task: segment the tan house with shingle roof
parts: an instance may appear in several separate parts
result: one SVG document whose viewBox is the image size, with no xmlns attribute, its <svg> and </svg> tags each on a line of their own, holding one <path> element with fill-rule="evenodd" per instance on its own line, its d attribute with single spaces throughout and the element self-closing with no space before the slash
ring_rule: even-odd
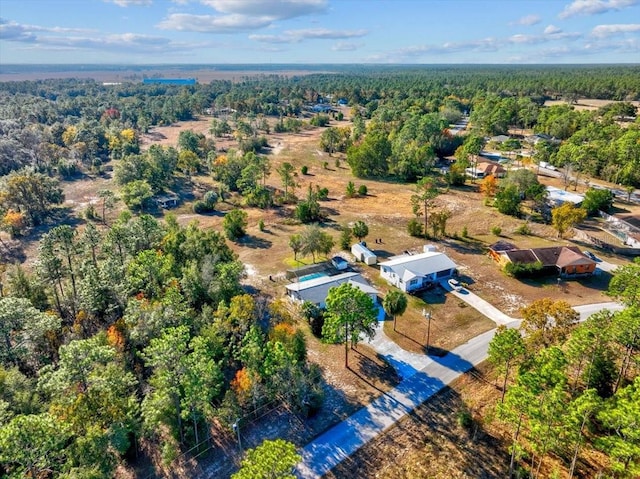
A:
<svg viewBox="0 0 640 479">
<path fill-rule="evenodd" d="M 587 257 L 576 246 L 563 246 L 540 248 L 522 249 L 518 249 L 510 243 L 500 241 L 489 246 L 489 255 L 503 267 L 508 263 L 531 264 L 539 262 L 542 267 L 541 274 L 555 274 L 565 277 L 577 277 L 591 275 L 595 270 L 596 262 Z"/>
</svg>

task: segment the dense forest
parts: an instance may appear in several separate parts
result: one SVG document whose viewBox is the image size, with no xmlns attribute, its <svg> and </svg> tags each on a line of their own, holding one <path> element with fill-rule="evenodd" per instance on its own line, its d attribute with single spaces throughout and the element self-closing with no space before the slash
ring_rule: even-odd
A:
<svg viewBox="0 0 640 479">
<path fill-rule="evenodd" d="M 320 147 L 329 153 L 342 152 L 354 176 L 417 183 L 417 212 L 423 202 L 425 225 L 415 227 L 426 236 L 430 178 L 440 174 L 435 166 L 439 157 L 454 156 L 458 161 L 441 181 L 453 186 L 465 181 L 465 172 L 493 136 L 519 130 L 547 137 L 531 147 L 530 158 L 630 187 L 640 187 L 640 125 L 633 101 L 640 101 L 640 66 L 488 67 L 361 67 L 290 77 L 268 74 L 238 82 L 222 81 L 186 86 L 130 84 L 104 85 L 92 80 L 44 80 L 0 83 L 0 212 L 2 229 L 13 239 L 39 234 L 37 255 L 27 264 L 3 264 L 0 291 L 0 477 L 113 478 L 118 467 L 132 465 L 145 448 L 155 449 L 166 465 L 184 452 L 209 442 L 212 422 L 231 431 L 239 416 L 281 402 L 303 419 L 322 408 L 321 371 L 307 360 L 305 332 L 297 326 L 298 316 L 286 301 L 242 288 L 243 266 L 226 241 L 241 238 L 247 220 L 241 206 L 262 208 L 295 203 L 295 217 L 302 223 L 322 222 L 323 189 L 309 190 L 300 200 L 290 191 L 294 170 L 288 162 L 278 167 L 282 190 L 264 184 L 271 167 L 264 150 L 270 130 L 289 132 L 324 127 Z M 631 266 L 613 280 L 611 294 L 624 300 L 627 309 L 572 330 L 575 318 L 559 316 L 554 328 L 547 324 L 547 310 L 531 311 L 525 338 L 501 331 L 490 355 L 510 385 L 497 413 L 515 425 L 513 454 L 529 450 L 532 472 L 550 451 L 563 455 L 572 468 L 583 442 L 592 441 L 611 456 L 615 477 L 637 477 L 640 465 L 638 357 L 638 266 Z M 239 194 L 243 203 L 225 216 L 224 231 L 202 230 L 196 222 L 183 227 L 171 214 L 160 220 L 149 214 L 153 198 L 188 184 L 194 174 L 209 174 L 218 186 L 200 196 L 193 206 L 195 213 L 211 211 L 225 195 Z M 100 201 L 86 210 L 84 218 L 61 218 L 62 184 L 84 174 L 103 175 L 107 167 L 113 170 L 114 188 L 99 191 Z M 154 126 L 167 125 L 211 114 L 210 136 L 183 131 L 176 146 L 142 148 L 140 138 Z M 302 237 L 292 238 L 293 252 L 328 253 L 334 242 L 310 225 Z M 334 105 L 340 100 L 351 109 L 349 126 L 324 128 L 333 112 L 313 114 L 314 104 Z M 594 111 L 579 111 L 573 107 L 582 97 L 617 101 Z M 470 134 L 453 135 L 450 126 L 466 117 L 470 119 Z M 216 140 L 233 137 L 239 148 L 218 152 Z M 517 139 L 504 148 L 524 158 L 524 139 Z M 537 195 L 528 185 L 512 193 L 520 199 Z M 109 214 L 120 199 L 129 209 L 116 216 Z M 558 414 L 568 408 L 574 413 L 559 423 Z M 564 105 L 544 106 L 546 100 L 564 100 Z"/>
</svg>

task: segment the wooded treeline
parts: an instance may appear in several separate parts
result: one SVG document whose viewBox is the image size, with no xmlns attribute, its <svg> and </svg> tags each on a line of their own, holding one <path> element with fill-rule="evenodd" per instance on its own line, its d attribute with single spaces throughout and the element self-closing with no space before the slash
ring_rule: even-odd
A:
<svg viewBox="0 0 640 479">
<path fill-rule="evenodd" d="M 212 422 L 226 428 L 255 410 L 282 404 L 304 417 L 321 406 L 320 372 L 306 362 L 305 336 L 297 328 L 285 301 L 245 294 L 239 285 L 244 269 L 218 232 L 200 230 L 195 223 L 183 228 L 170 216 L 164 224 L 147 215 L 133 217 L 126 213 L 109 226 L 91 222 L 81 231 L 65 225 L 52 228 L 41 240 L 35 271 L 30 274 L 19 266 L 8 267 L 0 307 L 0 474 L 12 477 L 112 477 L 117 465 L 137 455 L 143 442 L 157 448 L 166 464 L 194 445 L 206 447 Z"/>
<path fill-rule="evenodd" d="M 521 310 L 523 321 L 520 330 L 500 327 L 489 347 L 489 358 L 501 375 L 502 397 L 496 408 L 497 419 L 504 422 L 512 435 L 510 477 L 549 477 L 554 467 L 550 463 L 561 463 L 569 472 L 569 477 L 584 477 L 589 466 L 592 449 L 603 451 L 609 459 L 608 469 L 590 470 L 587 474 L 598 473 L 608 477 L 631 478 L 640 475 L 640 375 L 640 315 L 637 293 L 640 274 L 640 261 L 619 268 L 610 285 L 609 294 L 623 303 L 626 309 L 617 312 L 603 311 L 593 315 L 581 324 L 576 324 L 580 316 L 565 301 L 537 300 Z"/>
</svg>

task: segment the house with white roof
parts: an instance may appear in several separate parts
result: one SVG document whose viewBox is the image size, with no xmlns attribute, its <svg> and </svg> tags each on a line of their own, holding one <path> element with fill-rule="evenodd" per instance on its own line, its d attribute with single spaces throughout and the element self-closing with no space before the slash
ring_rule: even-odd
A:
<svg viewBox="0 0 640 479">
<path fill-rule="evenodd" d="M 346 282 L 368 294 L 376 304 L 379 292 L 368 283 L 366 279 L 356 272 L 348 272 L 332 276 L 322 276 L 307 280 L 300 281 L 292 283 L 286 286 L 287 294 L 292 300 L 300 302 L 309 301 L 322 308 L 325 308 L 326 299 L 330 289 Z"/>
<path fill-rule="evenodd" d="M 457 267 L 455 263 L 447 256 L 443 252 L 427 251 L 419 254 L 407 254 L 396 257 L 379 264 L 380 268 L 380 275 L 389 283 L 405 292 L 410 292 L 419 290 L 429 286 L 440 280 L 448 278 L 454 275 Z"/>
<path fill-rule="evenodd" d="M 360 242 L 352 245 L 351 249 L 351 253 L 355 256 L 356 260 L 364 263 L 368 265 L 375 265 L 377 262 L 377 256 L 370 250 L 366 247 L 366 243 Z"/>
<path fill-rule="evenodd" d="M 564 203 L 569 202 L 573 204 L 577 207 L 582 203 L 584 199 L 584 195 L 569 192 L 565 190 L 551 186 L 546 186 L 547 194 L 547 203 L 554 207 L 560 206 Z"/>
</svg>

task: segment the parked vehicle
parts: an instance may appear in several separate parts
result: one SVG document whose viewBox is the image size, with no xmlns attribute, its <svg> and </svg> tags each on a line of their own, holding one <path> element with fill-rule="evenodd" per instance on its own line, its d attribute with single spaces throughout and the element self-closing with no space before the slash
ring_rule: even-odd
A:
<svg viewBox="0 0 640 479">
<path fill-rule="evenodd" d="M 599 260 L 592 252 L 588 251 L 585 250 L 584 252 L 583 250 L 583 254 L 594 261 L 599 261 Z"/>
<path fill-rule="evenodd" d="M 448 280 L 449 287 L 450 286 L 456 291 L 460 291 L 462 288 L 462 286 L 458 280 L 452 278 Z"/>
</svg>

